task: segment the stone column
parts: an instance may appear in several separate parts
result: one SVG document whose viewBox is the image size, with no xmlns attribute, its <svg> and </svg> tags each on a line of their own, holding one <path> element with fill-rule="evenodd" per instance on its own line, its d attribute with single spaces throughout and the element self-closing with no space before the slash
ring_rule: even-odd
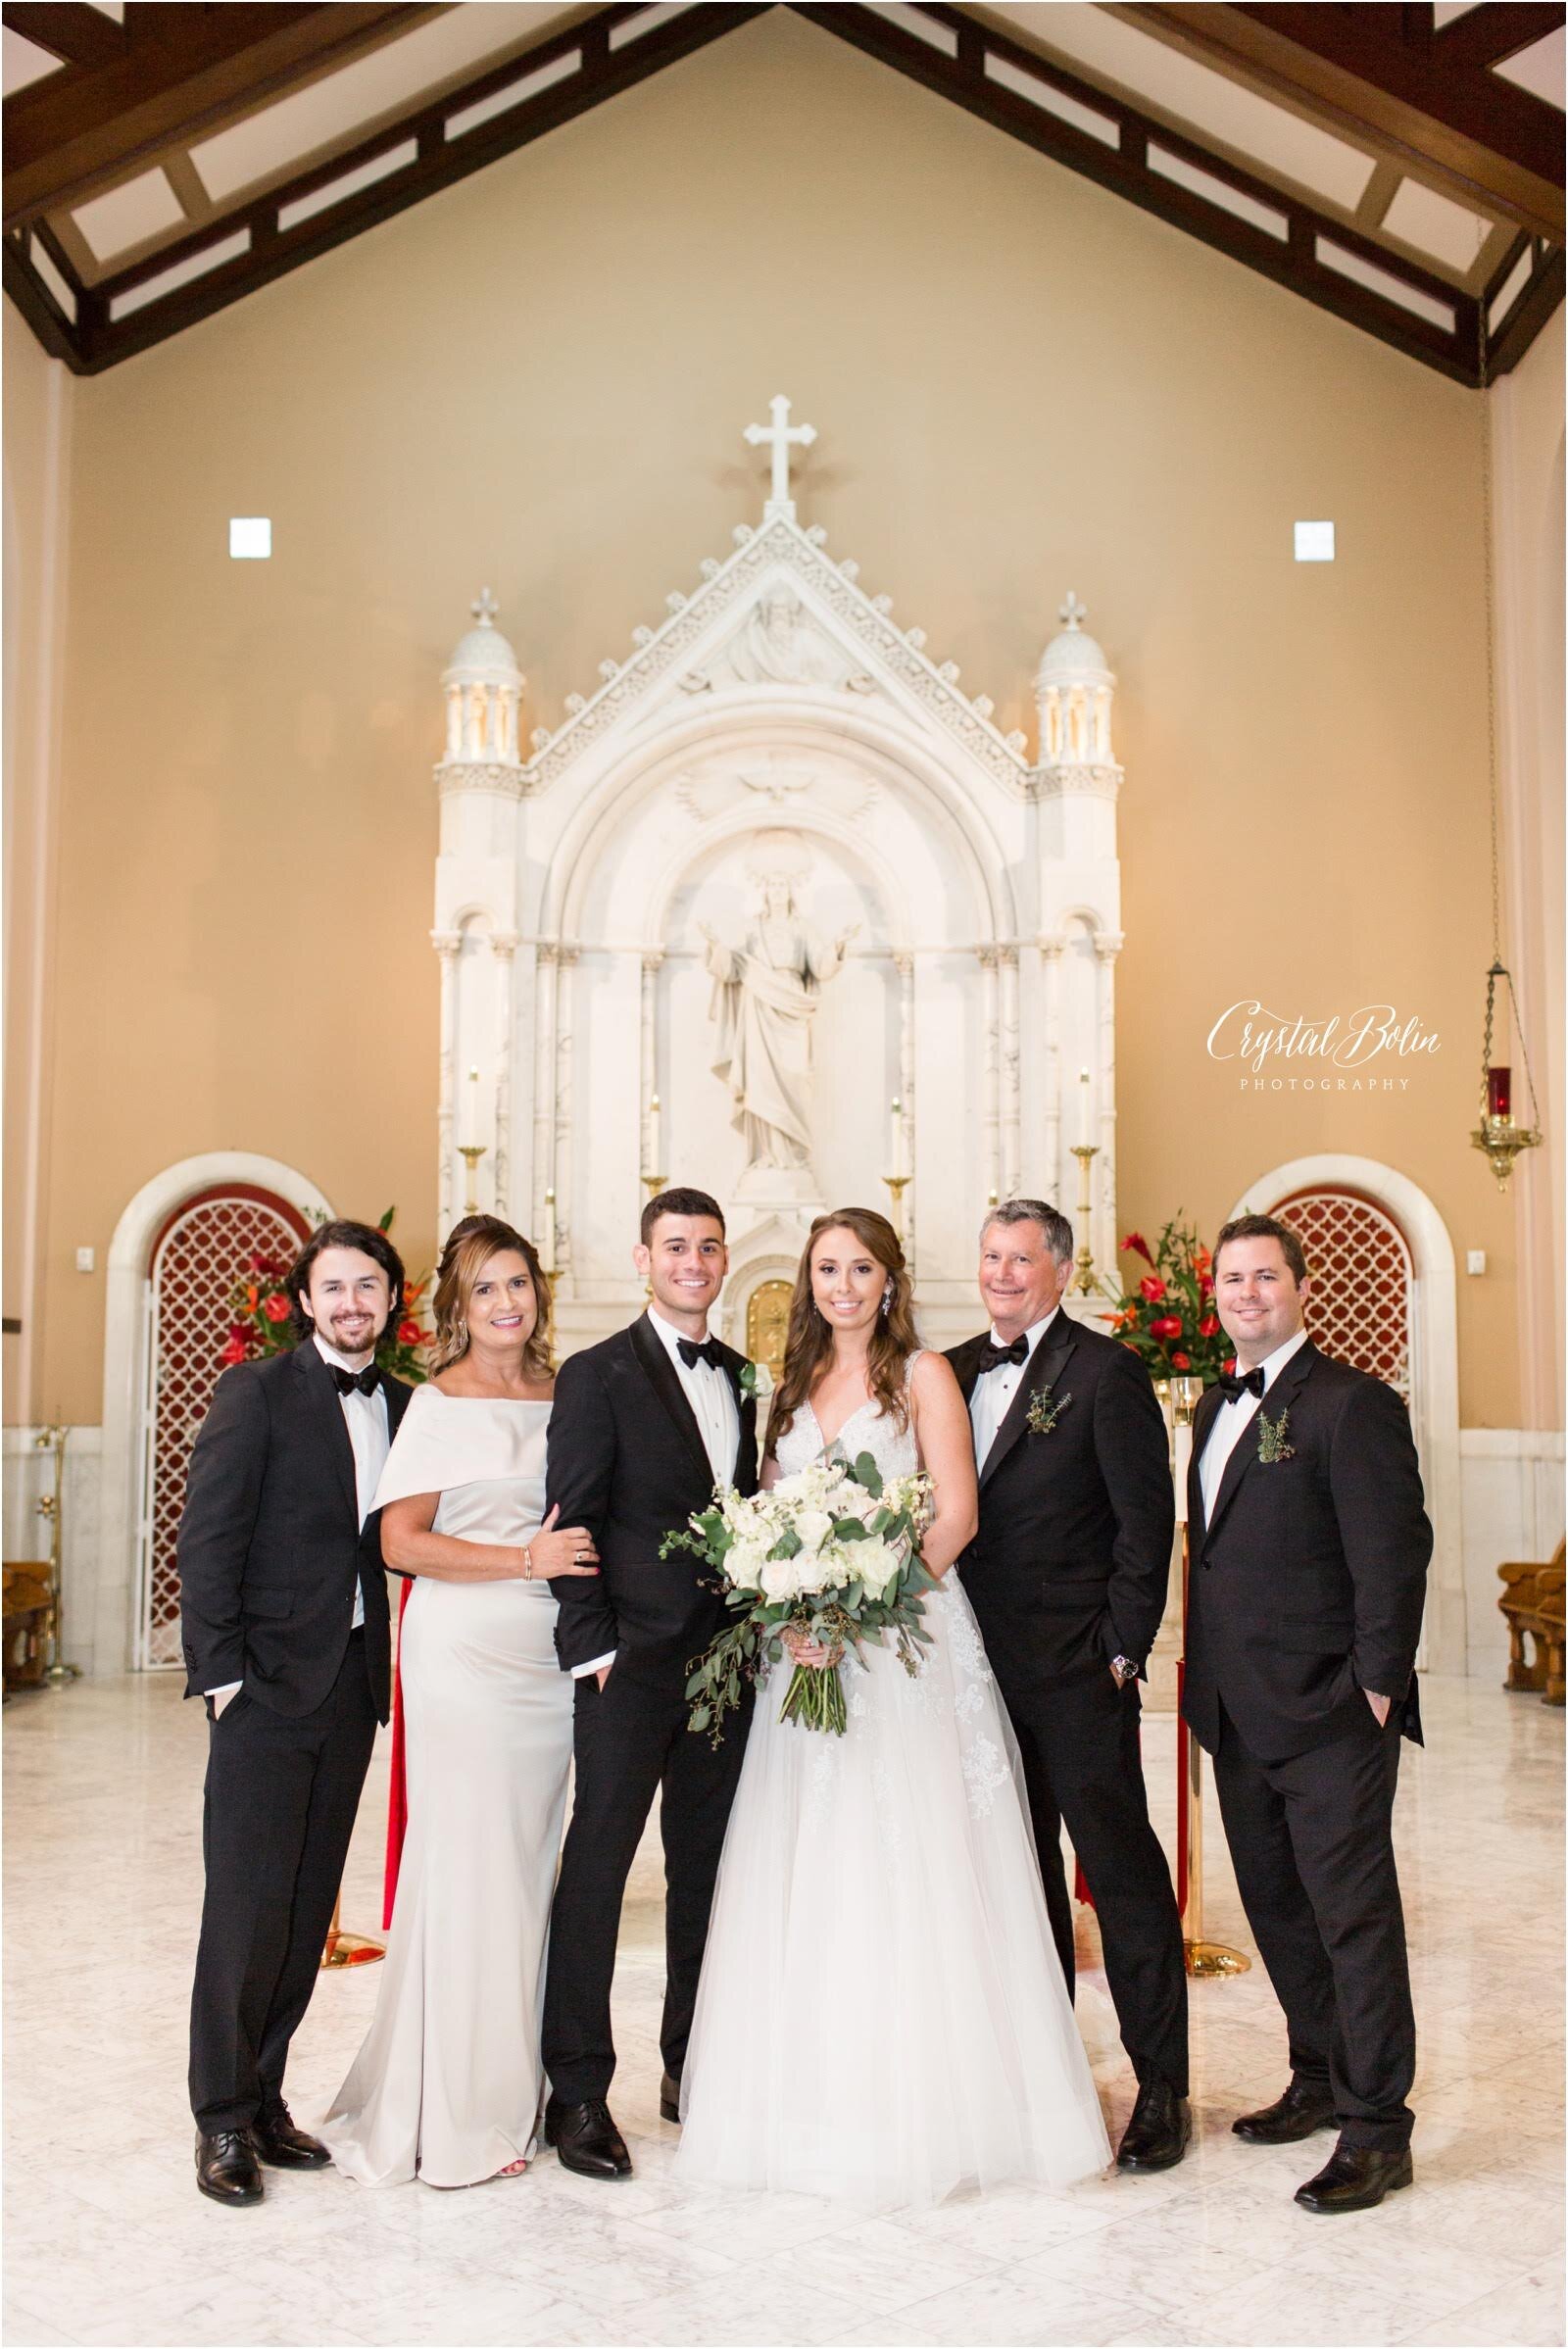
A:
<svg viewBox="0 0 1568 2349">
<path fill-rule="evenodd" d="M 456 969 L 462 937 L 454 932 L 433 932 L 432 942 L 439 959 L 438 1131 L 437 1234 L 444 1236 L 454 1220 L 456 1139 L 454 1127 L 456 1107 L 454 1083 L 457 1010 Z"/>
</svg>

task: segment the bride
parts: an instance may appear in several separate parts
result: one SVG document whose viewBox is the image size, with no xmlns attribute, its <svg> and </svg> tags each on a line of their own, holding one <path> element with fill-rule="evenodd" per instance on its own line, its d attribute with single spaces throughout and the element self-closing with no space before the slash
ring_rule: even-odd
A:
<svg viewBox="0 0 1568 2349">
<path fill-rule="evenodd" d="M 977 1503 L 970 1424 L 950 1365 L 917 1345 L 903 1248 L 885 1217 L 849 1207 L 814 1222 L 795 1284 L 784 1367 L 769 1425 L 764 1489 L 832 1449 L 872 1453 L 884 1476 L 929 1470 L 936 1502 L 922 1556 L 940 1586 L 924 1602 L 932 1643 L 912 1680 L 889 1647 L 843 1659 L 849 1723 L 843 1738 L 779 1721 L 789 1671 L 778 1668 L 760 1688 L 723 1852 L 682 2090 L 681 2178 L 724 2186 L 792 2189 L 884 2208 L 936 2202 L 956 2188 L 1016 2178 L 1064 2185 L 1105 2166 L 1109 2145 L 1049 1925 L 1011 1734 L 965 1594 L 948 1571 L 975 1530 Z M 833 1658 L 798 1635 L 789 1639 L 794 1660 L 831 1669 Z"/>
</svg>

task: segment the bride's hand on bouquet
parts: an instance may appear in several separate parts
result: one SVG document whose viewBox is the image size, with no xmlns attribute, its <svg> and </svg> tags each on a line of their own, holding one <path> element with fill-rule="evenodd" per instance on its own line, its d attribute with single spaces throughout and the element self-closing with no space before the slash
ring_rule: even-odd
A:
<svg viewBox="0 0 1568 2349">
<path fill-rule="evenodd" d="M 599 1570 L 597 1549 L 590 1534 L 582 1527 L 559 1528 L 557 1522 L 560 1512 L 558 1503 L 550 1511 L 541 1529 L 527 1545 L 533 1580 L 596 1574 Z"/>
<path fill-rule="evenodd" d="M 785 1647 L 795 1663 L 813 1669 L 825 1669 L 838 1663 L 838 1653 L 833 1647 L 823 1641 L 811 1639 L 795 1626 L 785 1626 L 780 1635 Z"/>
</svg>

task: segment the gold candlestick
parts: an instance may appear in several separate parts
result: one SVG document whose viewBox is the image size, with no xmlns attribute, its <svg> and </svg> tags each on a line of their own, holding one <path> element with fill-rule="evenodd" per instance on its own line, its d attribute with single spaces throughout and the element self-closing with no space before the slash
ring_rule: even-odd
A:
<svg viewBox="0 0 1568 2349">
<path fill-rule="evenodd" d="M 667 1176 L 662 1173 L 644 1173 L 640 1179 L 650 1199 L 656 1197 L 667 1185 Z"/>
<path fill-rule="evenodd" d="M 913 1178 L 906 1174 L 889 1174 L 882 1178 L 892 1197 L 892 1221 L 901 1243 L 906 1239 L 904 1194 Z"/>
<path fill-rule="evenodd" d="M 465 1210 L 466 1214 L 475 1214 L 478 1210 L 476 1187 L 478 1165 L 486 1153 L 486 1146 L 479 1144 L 460 1145 L 460 1154 L 466 1162 L 466 1176 Z"/>
<path fill-rule="evenodd" d="M 54 1492 L 41 1496 L 35 1506 L 50 1528 L 49 1599 L 46 1639 L 48 1662 L 41 1678 L 48 1685 L 59 1689 L 80 1675 L 79 1668 L 64 1660 L 62 1593 L 64 1458 L 68 1430 L 60 1424 L 42 1428 L 34 1440 L 36 1449 L 52 1452 L 54 1465 Z"/>
<path fill-rule="evenodd" d="M 1091 1184 L 1091 1163 L 1099 1153 L 1098 1145 L 1073 1146 L 1071 1154 L 1080 1162 L 1078 1212 L 1083 1237 L 1075 1257 L 1075 1275 L 1069 1293 L 1092 1295 L 1096 1289 L 1092 1248 L 1088 1234 L 1092 1206 Z"/>
</svg>

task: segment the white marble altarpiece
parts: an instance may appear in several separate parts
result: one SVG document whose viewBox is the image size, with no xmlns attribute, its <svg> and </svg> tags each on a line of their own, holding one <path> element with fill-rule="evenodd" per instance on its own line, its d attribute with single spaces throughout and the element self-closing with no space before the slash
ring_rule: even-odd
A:
<svg viewBox="0 0 1568 2349">
<path fill-rule="evenodd" d="M 566 1350 L 622 1324 L 642 1299 L 628 1257 L 648 1174 L 703 1186 L 725 1204 L 733 1252 L 723 1330 L 744 1346 L 760 1300 L 792 1275 L 811 1215 L 830 1203 L 891 1204 L 884 1175 L 907 1174 L 902 1209 L 927 1337 L 948 1344 L 975 1325 L 976 1234 L 988 1199 L 1021 1191 L 1052 1198 L 1076 1216 L 1079 1142 L 1098 1145 L 1089 1235 L 1098 1268 L 1115 1265 L 1115 958 L 1121 943 L 1111 674 L 1071 595 L 1035 677 L 1039 739 L 1004 733 L 924 645 L 795 512 L 789 464 L 811 434 L 779 400 L 746 438 L 768 449 L 772 479 L 760 527 L 741 526 L 727 561 L 710 560 L 623 659 L 606 659 L 592 696 L 570 695 L 562 726 L 520 738 L 523 676 L 487 592 L 442 678 L 447 710 L 434 939 L 441 974 L 439 1223 L 446 1230 L 471 1195 L 525 1229 L 554 1260 L 560 1340 Z"/>
</svg>

